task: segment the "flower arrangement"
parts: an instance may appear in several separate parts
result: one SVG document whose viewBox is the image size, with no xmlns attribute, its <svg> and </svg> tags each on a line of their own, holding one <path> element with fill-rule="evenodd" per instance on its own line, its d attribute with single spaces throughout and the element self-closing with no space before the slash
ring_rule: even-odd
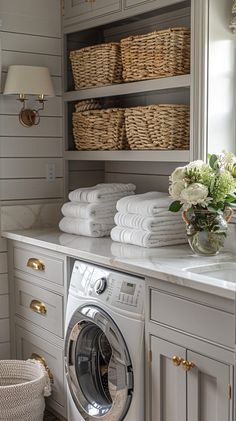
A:
<svg viewBox="0 0 236 421">
<path fill-rule="evenodd" d="M 181 208 L 190 212 L 196 209 L 204 209 L 213 212 L 222 213 L 227 206 L 232 206 L 236 199 L 236 157 L 231 153 L 222 152 L 220 155 L 210 155 L 208 165 L 201 160 L 194 161 L 183 167 L 176 168 L 170 177 L 170 184 L 169 191 L 170 195 L 174 200 L 168 209 L 173 212 L 178 212 Z"/>
<path fill-rule="evenodd" d="M 178 212 L 182 207 L 183 211 L 182 215 L 187 227 L 187 235 L 189 243 L 192 249 L 196 254 L 205 255 L 216 255 L 224 245 L 228 227 L 228 223 L 232 215 L 232 209 L 235 205 L 236 197 L 236 157 L 231 153 L 222 152 L 222 154 L 209 156 L 209 164 L 199 160 L 193 162 L 183 167 L 176 168 L 170 177 L 170 184 L 169 191 L 170 195 L 174 200 L 168 209 L 173 212 Z"/>
</svg>

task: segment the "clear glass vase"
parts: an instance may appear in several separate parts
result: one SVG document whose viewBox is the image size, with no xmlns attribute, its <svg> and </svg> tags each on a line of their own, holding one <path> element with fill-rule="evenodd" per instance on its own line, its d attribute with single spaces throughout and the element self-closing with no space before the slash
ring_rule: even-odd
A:
<svg viewBox="0 0 236 421">
<path fill-rule="evenodd" d="M 227 234 L 228 227 L 228 223 L 230 220 L 233 212 L 231 208 L 226 208 L 224 214 L 219 214 L 203 209 L 195 209 L 193 213 L 188 214 L 185 210 L 182 215 L 184 220 L 186 224 L 186 228 L 188 240 L 190 246 L 194 253 L 198 255 L 206 255 L 210 256 L 218 254 L 221 248 L 223 248 L 224 244 Z"/>
</svg>

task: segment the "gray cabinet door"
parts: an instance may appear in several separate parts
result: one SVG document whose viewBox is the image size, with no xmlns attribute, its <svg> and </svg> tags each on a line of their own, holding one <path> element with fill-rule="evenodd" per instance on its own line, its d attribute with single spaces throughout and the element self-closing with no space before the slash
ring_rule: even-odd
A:
<svg viewBox="0 0 236 421">
<path fill-rule="evenodd" d="M 97 0 L 93 1 L 77 0 L 65 0 L 64 18 L 65 24 L 74 24 L 78 22 L 82 22 L 94 19 L 98 17 L 102 17 L 119 11 L 121 10 L 121 0 Z"/>
<path fill-rule="evenodd" d="M 158 1 L 156 0 L 124 0 L 124 9 L 131 7 L 135 7 L 141 5 L 145 5 L 149 3 L 158 3 Z"/>
<path fill-rule="evenodd" d="M 187 379 L 188 411 L 188 421 L 230 421 L 230 404 L 229 395 L 230 373 L 230 367 L 212 359 L 193 352 L 187 351 L 187 359 L 195 364 L 194 368 L 188 372 Z"/>
<path fill-rule="evenodd" d="M 186 421 L 186 373 L 181 366 L 178 367 L 173 364 L 173 357 L 186 358 L 186 350 L 183 348 L 171 343 L 152 336 L 151 337 L 152 362 L 150 372 L 150 394 L 151 402 L 148 403 L 151 407 L 150 421 Z"/>
</svg>

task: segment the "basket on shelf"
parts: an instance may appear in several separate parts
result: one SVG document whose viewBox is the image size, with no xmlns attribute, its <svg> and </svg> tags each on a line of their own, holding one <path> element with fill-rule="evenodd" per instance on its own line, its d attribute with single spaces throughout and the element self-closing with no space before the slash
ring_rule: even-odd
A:
<svg viewBox="0 0 236 421">
<path fill-rule="evenodd" d="M 182 150 L 189 149 L 190 127 L 190 108 L 186 105 L 161 104 L 130 108 L 127 108 L 125 112 L 125 118 L 126 134 L 130 149 L 149 150 L 161 149 L 170 150 Z"/>
<path fill-rule="evenodd" d="M 121 49 L 123 68 L 123 78 L 125 82 L 157 78 L 188 74 L 190 71 L 190 28 L 171 28 L 169 29 L 149 33 L 144 35 L 132 36 L 121 40 Z"/>
<path fill-rule="evenodd" d="M 78 101 L 75 105 L 75 110 L 76 112 L 80 112 L 97 109 L 101 109 L 102 108 L 99 100 L 93 99 L 86 99 L 88 100 L 84 100 Z"/>
<path fill-rule="evenodd" d="M 77 90 L 84 88 L 103 86 L 122 82 L 122 65 L 120 45 L 119 43 L 105 43 L 70 52 L 70 57 L 75 86 L 76 91 Z"/>
<path fill-rule="evenodd" d="M 81 150 L 118 150 L 127 149 L 128 147 L 125 134 L 125 125 L 124 116 L 125 110 L 120 108 L 110 108 L 108 109 L 99 109 L 80 112 L 74 112 L 72 120 L 73 122 L 73 132 L 76 149 Z"/>
</svg>

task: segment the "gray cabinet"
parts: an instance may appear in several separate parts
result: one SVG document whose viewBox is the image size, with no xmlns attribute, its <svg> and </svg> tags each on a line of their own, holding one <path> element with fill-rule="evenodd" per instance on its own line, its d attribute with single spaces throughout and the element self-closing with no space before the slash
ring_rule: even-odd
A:
<svg viewBox="0 0 236 421">
<path fill-rule="evenodd" d="M 187 421 L 186 414 L 186 373 L 182 370 L 174 366 L 172 360 L 174 356 L 184 359 L 186 358 L 186 350 L 179 346 L 152 336 L 151 341 L 152 360 L 150 378 L 151 387 L 150 394 L 151 399 L 150 412 L 151 413 L 150 418 L 151 421 Z"/>
<path fill-rule="evenodd" d="M 77 0 L 65 0 L 64 7 L 64 22 L 65 26 L 69 25 L 73 25 L 81 22 L 83 23 L 87 21 L 93 20 L 99 17 L 100 18 L 105 17 L 117 12 L 121 11 L 121 0 L 97 0 L 93 1 Z"/>
<path fill-rule="evenodd" d="M 188 421 L 215 421 L 230 420 L 230 400 L 231 396 L 230 383 L 230 368 L 227 364 L 223 364 L 210 358 L 188 351 L 187 354 L 187 360 L 194 362 L 195 367 L 187 373 L 188 412 Z"/>
<path fill-rule="evenodd" d="M 177 345 L 151 335 L 152 363 L 150 367 L 150 421 L 230 421 L 231 417 L 231 410 L 230 406 L 231 394 L 230 384 L 231 374 L 231 367 L 213 359 L 191 351 Z"/>
</svg>

